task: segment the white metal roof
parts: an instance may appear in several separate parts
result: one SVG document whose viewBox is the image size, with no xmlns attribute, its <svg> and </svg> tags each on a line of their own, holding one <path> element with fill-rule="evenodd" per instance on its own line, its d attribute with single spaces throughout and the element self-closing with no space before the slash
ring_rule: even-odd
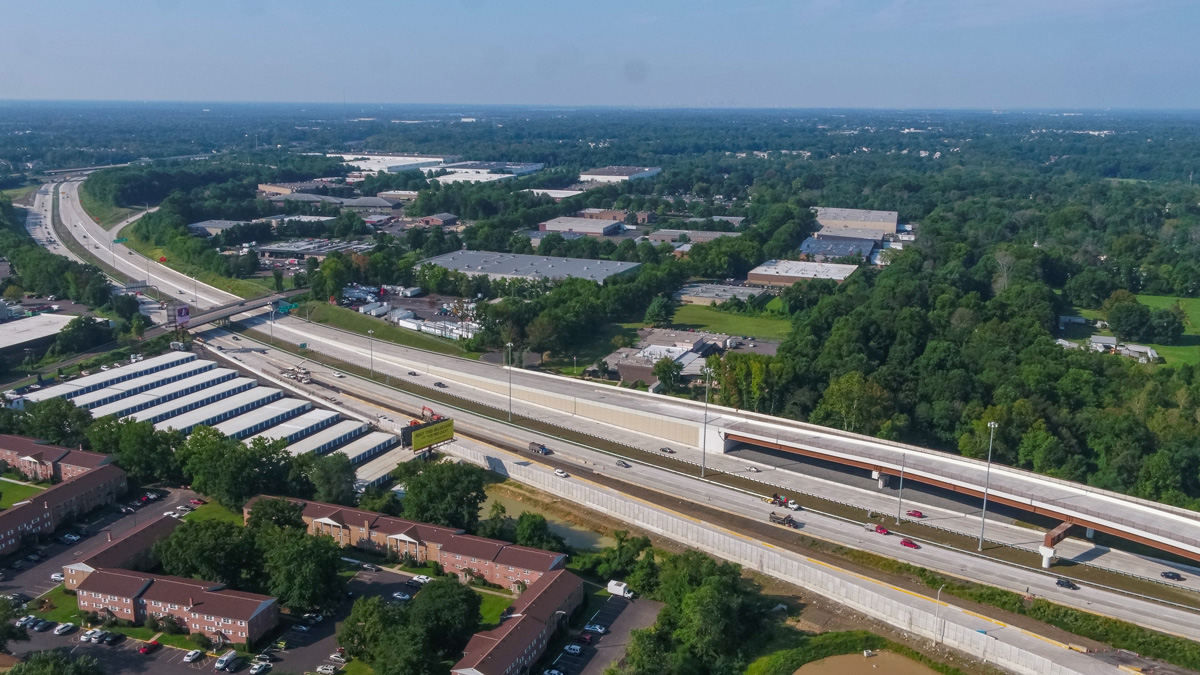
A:
<svg viewBox="0 0 1200 675">
<path fill-rule="evenodd" d="M 361 433 L 366 430 L 367 425 L 360 421 L 350 420 L 341 422 L 298 441 L 288 446 L 287 450 L 294 456 L 298 456 L 312 452 L 316 449 L 344 435 Z"/>
<path fill-rule="evenodd" d="M 164 430 L 172 428 L 182 431 L 190 431 L 194 426 L 213 423 L 216 419 L 232 410 L 246 406 L 256 408 L 278 398 L 283 394 L 279 389 L 264 387 L 255 387 L 249 390 L 187 412 L 166 419 L 155 424 L 155 430 Z"/>
<path fill-rule="evenodd" d="M 5 349 L 55 335 L 63 330 L 68 322 L 76 317 L 72 315 L 63 315 L 46 313 L 7 322 L 0 324 L 0 349 Z"/>
<path fill-rule="evenodd" d="M 398 440 L 395 434 L 375 431 L 356 439 L 334 451 L 345 455 L 355 462 L 358 457 L 371 452 L 382 446 L 393 444 Z"/>
<path fill-rule="evenodd" d="M 248 443 L 259 437 L 271 440 L 307 434 L 312 430 L 319 427 L 329 419 L 339 417 L 338 413 L 323 409 L 313 409 L 293 419 L 285 421 L 266 430 L 255 434 L 244 440 Z"/>
<path fill-rule="evenodd" d="M 257 381 L 241 377 L 226 381 L 190 394 L 164 402 L 147 409 L 141 410 L 128 416 L 131 420 L 140 421 L 153 419 L 164 414 L 168 414 L 200 401 L 206 400 L 213 397 L 232 396 L 235 391 L 246 386 L 257 387 Z"/>
<path fill-rule="evenodd" d="M 35 402 L 61 396 L 72 396 L 81 390 L 99 388 L 144 374 L 178 365 L 197 358 L 195 354 L 188 352 L 172 352 L 162 355 L 145 359 L 139 362 L 78 378 L 68 383 L 47 388 L 25 395 L 26 400 Z"/>
<path fill-rule="evenodd" d="M 285 398 L 267 404 L 233 418 L 217 424 L 214 428 L 227 436 L 234 437 L 239 437 L 250 429 L 269 420 L 297 415 L 312 407 L 310 402 L 297 399 Z"/>
<path fill-rule="evenodd" d="M 137 408 L 141 403 L 152 402 L 154 406 L 162 402 L 166 402 L 177 396 L 178 392 L 194 386 L 202 385 L 206 388 L 234 378 L 236 371 L 224 368 L 214 368 L 201 372 L 193 376 L 162 385 L 141 393 L 131 395 L 110 403 L 95 407 L 91 411 L 95 419 L 110 414 L 124 415 L 129 413 L 121 412 Z"/>
<path fill-rule="evenodd" d="M 401 463 L 413 459 L 415 455 L 412 450 L 401 446 L 397 446 L 359 466 L 356 471 L 356 483 L 359 487 L 372 485 L 389 474 Z"/>
<path fill-rule="evenodd" d="M 146 387 L 152 390 L 160 383 L 189 374 L 197 374 L 215 368 L 216 364 L 210 361 L 196 360 L 183 364 L 114 384 L 110 386 L 74 397 L 71 401 L 78 407 L 87 407 L 93 402 L 105 400 L 113 396 L 127 395 L 132 391 Z"/>
</svg>

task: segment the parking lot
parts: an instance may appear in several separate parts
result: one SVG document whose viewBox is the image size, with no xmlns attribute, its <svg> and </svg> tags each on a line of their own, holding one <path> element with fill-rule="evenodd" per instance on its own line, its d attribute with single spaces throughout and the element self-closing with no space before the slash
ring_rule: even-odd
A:
<svg viewBox="0 0 1200 675">
<path fill-rule="evenodd" d="M 586 619 L 586 624 L 594 624 L 604 627 L 607 631 L 602 635 L 593 634 L 590 644 L 580 642 L 576 635 L 549 660 L 550 665 L 546 670 L 556 670 L 566 675 L 599 675 L 623 656 L 629 643 L 632 630 L 648 627 L 654 623 L 663 604 L 643 599 L 631 600 L 611 595 L 596 612 Z M 579 647 L 579 654 L 571 654 L 567 650 L 572 649 L 571 644 Z"/>
</svg>

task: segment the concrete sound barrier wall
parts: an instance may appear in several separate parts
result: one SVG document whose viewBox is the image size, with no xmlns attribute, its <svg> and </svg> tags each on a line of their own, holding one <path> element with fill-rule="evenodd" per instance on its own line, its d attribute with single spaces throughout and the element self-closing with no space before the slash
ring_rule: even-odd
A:
<svg viewBox="0 0 1200 675">
<path fill-rule="evenodd" d="M 908 633 L 934 640 L 996 666 L 1024 675 L 1092 675 L 1098 673 L 1117 672 L 1115 668 L 1067 650 L 1064 644 L 1062 660 L 1086 659 L 1090 666 L 1084 669 L 1069 667 L 966 625 L 961 612 L 947 609 L 939 613 L 913 605 L 934 605 L 928 598 L 902 600 L 904 591 L 862 580 L 817 561 L 758 542 L 695 519 L 608 491 L 576 478 L 564 479 L 500 451 L 487 452 L 455 442 L 442 448 L 445 452 L 490 470 L 694 548 L 814 592 Z M 1049 648 L 1052 642 L 1034 635 Z M 884 592 L 890 589 L 894 598 Z"/>
</svg>

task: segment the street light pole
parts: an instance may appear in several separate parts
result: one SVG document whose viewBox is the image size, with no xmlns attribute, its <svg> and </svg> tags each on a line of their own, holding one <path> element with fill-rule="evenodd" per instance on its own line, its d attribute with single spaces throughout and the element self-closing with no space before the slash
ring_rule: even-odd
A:
<svg viewBox="0 0 1200 675">
<path fill-rule="evenodd" d="M 705 401 L 702 436 L 702 455 L 701 478 L 705 478 L 706 468 L 706 453 L 707 431 L 709 394 L 712 370 L 711 368 L 705 367 Z"/>
<path fill-rule="evenodd" d="M 941 623 L 940 616 L 940 609 L 941 605 L 940 600 L 940 595 L 946 584 L 942 584 L 938 589 L 935 607 L 935 629 L 939 631 L 935 643 L 940 643 L 944 632 L 943 628 L 944 624 Z"/>
<path fill-rule="evenodd" d="M 373 354 L 373 336 L 375 332 L 372 328 L 368 330 L 369 342 L 370 362 L 370 366 L 371 378 L 374 379 Z"/>
<path fill-rule="evenodd" d="M 896 522 L 898 525 L 901 521 L 902 506 L 903 496 L 903 486 L 906 463 L 906 454 L 902 454 L 902 463 L 899 481 L 899 495 Z"/>
<path fill-rule="evenodd" d="M 509 342 L 506 345 L 507 350 L 508 382 L 508 421 L 512 422 L 512 351 L 513 343 Z"/>
<path fill-rule="evenodd" d="M 197 277 L 193 275 L 194 289 L 194 302 L 198 308 L 198 286 Z"/>
<path fill-rule="evenodd" d="M 986 518 L 989 488 L 990 488 L 990 467 L 991 463 L 995 429 L 999 426 L 994 420 L 987 423 L 990 430 L 987 466 L 985 477 L 985 488 L 983 498 L 983 505 L 981 517 L 981 529 L 979 538 L 977 551 L 982 551 L 986 524 Z"/>
<path fill-rule="evenodd" d="M 273 306 L 271 309 L 270 329 L 271 341 L 272 345 L 274 345 L 274 341 L 273 328 L 275 320 L 275 314 L 276 310 Z"/>
</svg>

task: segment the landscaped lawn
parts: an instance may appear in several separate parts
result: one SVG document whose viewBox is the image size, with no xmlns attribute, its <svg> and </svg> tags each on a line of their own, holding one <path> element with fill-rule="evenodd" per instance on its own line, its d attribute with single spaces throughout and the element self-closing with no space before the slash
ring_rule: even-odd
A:
<svg viewBox="0 0 1200 675">
<path fill-rule="evenodd" d="M 105 229 L 109 229 L 114 225 L 122 221 L 141 210 L 139 209 L 118 207 L 114 205 L 98 202 L 92 199 L 87 191 L 80 189 L 78 193 L 81 205 L 85 211 Z"/>
<path fill-rule="evenodd" d="M 64 585 L 60 584 L 39 599 L 30 603 L 30 608 L 35 607 L 43 600 L 49 600 L 54 606 L 47 611 L 29 611 L 36 616 L 61 623 L 66 622 L 79 623 L 79 612 L 76 597 L 67 593 Z"/>
<path fill-rule="evenodd" d="M 184 520 L 195 521 L 205 521 L 214 520 L 232 523 L 240 526 L 244 524 L 243 518 L 241 513 L 232 511 L 221 505 L 215 502 L 211 501 L 203 505 L 196 507 L 196 510 L 184 516 Z"/>
<path fill-rule="evenodd" d="M 440 338 L 429 334 L 398 327 L 376 318 L 361 314 L 355 311 L 321 302 L 309 302 L 292 311 L 292 316 L 308 318 L 313 322 L 325 324 L 363 335 L 364 340 L 367 336 L 367 330 L 375 330 L 375 339 L 449 355 L 471 358 L 478 358 L 478 354 L 465 351 L 453 341 Z"/>
<path fill-rule="evenodd" d="M 500 618 L 505 610 L 512 604 L 512 598 L 477 591 L 482 600 L 480 611 L 482 627 L 481 630 L 485 630 L 497 626 L 500 622 Z"/>
<path fill-rule="evenodd" d="M 6 509 L 10 507 L 15 503 L 25 500 L 42 491 L 43 488 L 30 485 L 25 485 L 4 481 L 0 481 L 0 509 Z"/>
<path fill-rule="evenodd" d="M 65 586 L 59 585 L 42 597 L 53 603 L 54 607 L 48 611 L 30 611 L 35 615 L 61 624 L 69 622 L 79 626 L 82 622 L 82 614 L 79 610 L 76 596 L 67 594 Z M 121 633 L 132 639 L 147 641 L 157 632 L 143 626 L 114 626 L 105 627 L 104 630 Z M 189 650 L 196 648 L 187 635 L 168 635 L 164 634 L 157 638 L 161 644 Z M 77 632 L 71 634 L 77 640 Z"/>
<path fill-rule="evenodd" d="M 790 332 L 791 324 L 785 319 L 770 317 L 751 317 L 719 311 L 709 306 L 697 305 L 682 305 L 677 310 L 673 319 L 673 327 L 684 329 L 692 328 L 731 335 L 752 336 L 763 339 L 781 340 Z"/>
</svg>

